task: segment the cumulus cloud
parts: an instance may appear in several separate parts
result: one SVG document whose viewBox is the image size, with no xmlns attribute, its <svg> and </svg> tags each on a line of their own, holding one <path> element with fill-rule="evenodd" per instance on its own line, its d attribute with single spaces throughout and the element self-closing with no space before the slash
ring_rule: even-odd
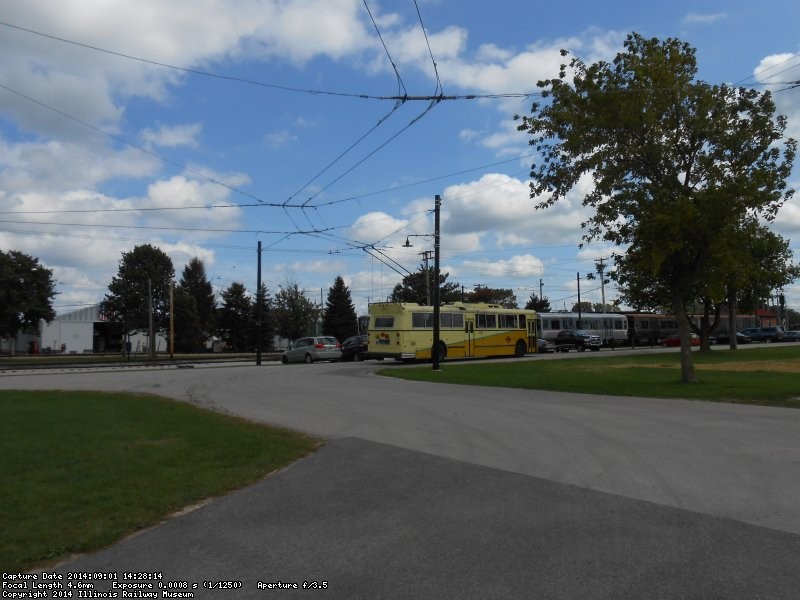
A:
<svg viewBox="0 0 800 600">
<path fill-rule="evenodd" d="M 580 204 L 580 200 L 591 180 L 585 177 L 567 197 L 552 207 L 545 210 L 535 210 L 536 201 L 530 198 L 530 189 L 527 182 L 502 174 L 487 174 L 477 181 L 447 187 L 443 196 L 442 229 L 449 235 L 473 234 L 482 236 L 488 232 L 502 231 L 503 235 L 495 238 L 495 248 L 502 248 L 513 240 L 527 239 L 536 245 L 578 242 L 580 235 L 580 224 L 586 220 L 587 212 Z"/>
<path fill-rule="evenodd" d="M 157 130 L 147 128 L 141 134 L 142 139 L 148 147 L 176 147 L 185 146 L 193 148 L 197 147 L 198 143 L 197 139 L 202 131 L 202 124 L 196 123 L 194 124 L 188 124 L 169 126 L 163 126 Z"/>
<path fill-rule="evenodd" d="M 725 12 L 709 13 L 704 14 L 691 12 L 682 19 L 683 24 L 688 25 L 709 25 L 727 19 L 729 15 Z"/>
</svg>

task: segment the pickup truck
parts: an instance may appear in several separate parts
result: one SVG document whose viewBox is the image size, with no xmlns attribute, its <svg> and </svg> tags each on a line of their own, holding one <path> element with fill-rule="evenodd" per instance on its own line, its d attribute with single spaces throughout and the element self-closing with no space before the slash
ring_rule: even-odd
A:
<svg viewBox="0 0 800 600">
<path fill-rule="evenodd" d="M 602 342 L 598 336 L 583 330 L 561 330 L 553 340 L 556 352 L 568 352 L 572 349 L 579 351 L 585 351 L 587 348 L 593 351 L 599 351 Z"/>
</svg>

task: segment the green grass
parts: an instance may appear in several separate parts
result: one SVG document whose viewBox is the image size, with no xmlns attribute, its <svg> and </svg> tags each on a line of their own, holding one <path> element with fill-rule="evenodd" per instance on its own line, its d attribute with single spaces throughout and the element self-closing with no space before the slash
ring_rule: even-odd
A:
<svg viewBox="0 0 800 600">
<path fill-rule="evenodd" d="M 245 486 L 313 451 L 319 440 L 285 430 L 275 429 L 157 397 L 116 393 L 1 391 L 0 402 L 0 567 L 5 573 L 28 569 L 74 554 L 96 550 L 142 528 L 156 524 L 166 516 L 204 499 Z"/>
<path fill-rule="evenodd" d="M 443 363 L 441 372 L 433 372 L 430 366 L 410 368 L 382 369 L 379 374 L 412 380 L 458 384 L 520 388 L 610 395 L 688 399 L 769 405 L 800 408 L 800 344 L 753 347 L 732 352 L 720 351 L 693 354 L 698 384 L 681 383 L 679 353 L 622 356 L 609 352 L 561 360 L 537 360 L 482 363 L 477 362 Z"/>
</svg>

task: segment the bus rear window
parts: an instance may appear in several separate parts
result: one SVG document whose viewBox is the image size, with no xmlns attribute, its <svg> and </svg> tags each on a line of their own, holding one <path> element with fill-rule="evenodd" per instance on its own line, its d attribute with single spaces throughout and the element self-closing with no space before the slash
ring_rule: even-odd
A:
<svg viewBox="0 0 800 600">
<path fill-rule="evenodd" d="M 374 328 L 392 328 L 394 324 L 394 317 L 375 317 L 374 324 Z"/>
</svg>

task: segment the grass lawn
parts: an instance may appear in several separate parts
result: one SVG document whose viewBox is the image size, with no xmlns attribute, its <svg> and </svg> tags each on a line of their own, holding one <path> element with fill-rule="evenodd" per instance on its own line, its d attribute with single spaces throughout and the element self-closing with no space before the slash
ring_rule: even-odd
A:
<svg viewBox="0 0 800 600">
<path fill-rule="evenodd" d="M 535 360 L 484 363 L 476 362 L 443 362 L 441 372 L 433 372 L 430 365 L 411 368 L 382 369 L 378 374 L 413 380 L 458 384 L 520 388 L 611 395 L 688 399 L 769 405 L 800 408 L 800 344 L 774 344 L 739 349 L 735 352 L 719 351 L 693 354 L 696 374 L 700 381 L 695 384 L 683 384 L 680 380 L 680 359 L 677 349 L 674 353 L 622 356 L 609 352 L 560 360 Z"/>
<path fill-rule="evenodd" d="M 72 554 L 96 550 L 142 528 L 154 525 L 170 514 L 212 496 L 219 495 L 254 482 L 314 450 L 320 441 L 297 433 L 272 428 L 207 411 L 186 404 L 157 397 L 117 393 L 1 391 L 0 396 L 0 529 L 0 570 L 14 572 L 44 565 Z"/>
</svg>

